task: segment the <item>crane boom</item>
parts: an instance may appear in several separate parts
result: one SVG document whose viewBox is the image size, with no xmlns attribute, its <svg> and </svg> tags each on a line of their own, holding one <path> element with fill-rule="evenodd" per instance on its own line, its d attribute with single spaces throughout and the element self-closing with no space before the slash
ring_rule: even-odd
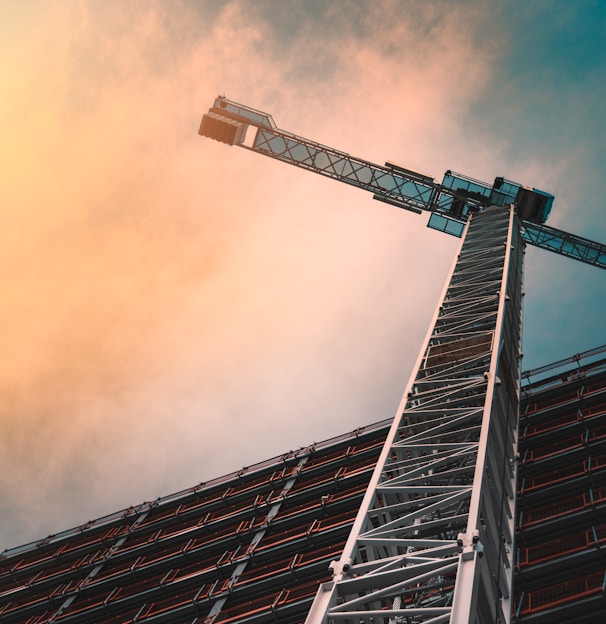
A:
<svg viewBox="0 0 606 624">
<path fill-rule="evenodd" d="M 448 170 L 440 184 L 434 178 L 390 162 L 380 165 L 336 149 L 279 129 L 270 115 L 219 96 L 208 113 L 203 116 L 199 134 L 232 145 L 237 145 L 284 162 L 371 192 L 374 199 L 420 214 L 424 211 L 430 212 L 429 227 L 460 237 L 471 214 L 481 211 L 491 205 L 502 206 L 514 203 L 522 225 L 522 236 L 526 243 L 602 268 L 606 269 L 606 245 L 545 225 L 554 197 L 546 192 L 498 177 L 490 184 Z M 257 128 L 253 141 L 245 141 L 249 125 Z"/>
<path fill-rule="evenodd" d="M 606 245 L 542 224 L 535 224 L 528 222 L 523 222 L 523 237 L 526 242 L 537 247 L 602 268 L 606 268 Z"/>
</svg>

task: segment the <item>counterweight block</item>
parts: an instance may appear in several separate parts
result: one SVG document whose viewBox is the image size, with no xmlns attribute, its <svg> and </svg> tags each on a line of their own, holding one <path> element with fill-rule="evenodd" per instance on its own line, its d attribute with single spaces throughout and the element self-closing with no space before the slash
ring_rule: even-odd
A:
<svg viewBox="0 0 606 624">
<path fill-rule="evenodd" d="M 214 112 L 212 110 L 203 116 L 198 134 L 231 145 L 241 145 L 245 139 L 248 125 L 244 123 Z"/>
</svg>

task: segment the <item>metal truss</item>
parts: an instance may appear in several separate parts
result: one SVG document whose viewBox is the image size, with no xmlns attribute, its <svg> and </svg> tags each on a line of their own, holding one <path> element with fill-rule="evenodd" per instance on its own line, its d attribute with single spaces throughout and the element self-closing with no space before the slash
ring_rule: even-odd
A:
<svg viewBox="0 0 606 624">
<path fill-rule="evenodd" d="M 523 221 L 523 235 L 525 240 L 533 245 L 601 268 L 606 268 L 606 245 L 544 225 Z"/>
<path fill-rule="evenodd" d="M 513 208 L 491 208 L 471 218 L 454 267 L 408 391 L 397 414 L 341 559 L 333 564 L 333 581 L 321 585 L 306 622 L 312 624 L 329 622 L 415 624 L 509 622 L 511 605 L 515 463 L 519 398 L 519 362 L 523 241 Z"/>
<path fill-rule="evenodd" d="M 423 176 L 413 177 L 411 172 L 389 165 L 381 166 L 307 139 L 278 130 L 259 128 L 251 148 L 255 151 L 290 164 L 296 163 L 300 167 L 374 193 L 378 198 L 393 204 L 419 213 L 433 203 L 439 186 L 430 178 Z M 448 204 L 452 204 L 452 197 L 448 196 Z"/>
<path fill-rule="evenodd" d="M 434 178 L 390 162 L 379 165 L 278 128 L 271 115 L 219 96 L 208 113 L 203 116 L 198 134 L 232 145 L 237 145 L 292 165 L 371 192 L 374 199 L 420 214 L 424 211 L 431 212 L 428 227 L 460 237 L 470 216 L 491 205 L 505 206 L 515 201 L 522 221 L 522 236 L 527 243 L 606 270 L 606 245 L 544 225 L 553 201 L 553 195 L 498 177 L 490 184 L 450 171 L 445 172 L 442 183 L 436 182 Z M 245 141 L 249 126 L 256 128 L 253 141 Z"/>
<path fill-rule="evenodd" d="M 257 132 L 251 150 L 371 192 L 375 199 L 418 213 L 429 210 L 432 214 L 429 226 L 461 237 L 468 216 L 482 209 L 485 201 L 496 194 L 489 185 L 474 180 L 473 188 L 482 189 L 484 193 L 468 191 L 464 196 L 457 188 L 452 189 L 437 183 L 431 178 L 389 163 L 381 166 L 281 130 L 260 127 Z M 546 225 L 523 220 L 522 235 L 526 243 L 601 268 L 606 268 L 606 245 Z M 504 200 L 515 201 L 515 192 L 512 197 L 505 196 Z M 444 223 L 440 226 L 435 226 L 438 219 Z M 461 174 L 456 174 L 457 178 L 464 179 Z"/>
</svg>

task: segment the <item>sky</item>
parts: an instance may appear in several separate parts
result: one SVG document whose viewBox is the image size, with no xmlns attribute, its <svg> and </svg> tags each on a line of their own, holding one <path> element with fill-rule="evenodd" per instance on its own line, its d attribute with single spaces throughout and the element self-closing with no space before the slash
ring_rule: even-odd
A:
<svg viewBox="0 0 606 624">
<path fill-rule="evenodd" d="M 369 193 L 197 135 L 200 120 L 218 93 L 271 114 L 281 128 L 381 164 L 388 159 L 441 178 L 447 168 L 489 182 L 499 175 L 556 195 L 549 225 L 606 243 L 606 113 L 606 3 L 597 0 L 467 1 L 174 0 L 124 3 L 113 0 L 31 0 L 0 5 L 0 119 L 3 134 L 0 160 L 0 552 L 113 512 L 172 493 L 285 452 L 394 416 L 456 254 L 459 240 L 426 228 L 426 218 L 372 200 Z M 605 343 L 606 273 L 534 248 L 527 249 L 525 266 L 524 369 L 529 369 Z"/>
</svg>

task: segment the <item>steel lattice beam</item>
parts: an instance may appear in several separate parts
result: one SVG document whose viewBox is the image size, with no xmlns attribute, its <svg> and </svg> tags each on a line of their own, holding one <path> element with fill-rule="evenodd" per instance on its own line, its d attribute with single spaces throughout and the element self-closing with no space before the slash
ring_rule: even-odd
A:
<svg viewBox="0 0 606 624">
<path fill-rule="evenodd" d="M 412 381 L 399 410 L 341 559 L 333 564 L 334 580 L 321 586 L 306 623 L 349 622 L 461 623 L 510 620 L 515 464 L 519 394 L 519 362 L 523 242 L 514 209 L 493 208 L 472 217 Z"/>
<path fill-rule="evenodd" d="M 522 235 L 526 243 L 606 270 L 606 245 L 545 225 L 554 197 L 548 193 L 498 177 L 490 184 L 450 171 L 445 172 L 442 183 L 438 183 L 434 178 L 390 162 L 380 165 L 278 128 L 270 115 L 220 96 L 202 120 L 199 133 L 230 145 L 239 145 L 255 152 L 373 193 L 373 198 L 419 214 L 425 211 L 430 212 L 429 227 L 455 236 L 460 237 L 470 216 L 490 205 L 506 206 L 514 202 L 523 225 Z M 251 142 L 245 141 L 249 126 L 255 127 L 255 135 Z"/>
</svg>

